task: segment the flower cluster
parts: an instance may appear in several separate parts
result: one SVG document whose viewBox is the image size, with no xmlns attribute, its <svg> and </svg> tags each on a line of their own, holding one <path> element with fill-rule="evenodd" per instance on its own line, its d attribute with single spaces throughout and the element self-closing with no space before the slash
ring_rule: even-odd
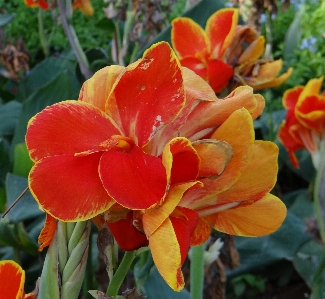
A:
<svg viewBox="0 0 325 299">
<path fill-rule="evenodd" d="M 172 289 L 179 291 L 184 287 L 184 281 L 181 268 L 190 246 L 202 244 L 209 237 L 211 228 L 234 235 L 259 236 L 271 233 L 280 226 L 286 215 L 286 208 L 278 198 L 269 193 L 276 181 L 278 148 L 274 143 L 266 141 L 256 141 L 254 135 L 253 120 L 263 112 L 264 100 L 262 96 L 253 94 L 251 86 L 240 86 L 224 99 L 218 99 L 209 85 L 192 71 L 181 66 L 173 51 L 167 43 L 161 42 L 148 49 L 142 58 L 127 67 L 117 66 L 104 67 L 83 84 L 78 101 L 64 101 L 45 108 L 29 121 L 26 137 L 26 141 L 30 156 L 35 163 L 29 175 L 29 188 L 40 206 L 51 216 L 62 221 L 77 221 L 93 219 L 95 223 L 106 223 L 121 248 L 128 251 L 149 245 L 157 269 Z"/>
<path fill-rule="evenodd" d="M 320 92 L 322 85 L 323 79 L 322 77 L 317 79 L 312 79 L 304 86 L 298 86 L 286 91 L 283 98 L 283 104 L 287 111 L 286 118 L 281 125 L 279 131 L 279 138 L 282 143 L 289 153 L 290 159 L 293 165 L 297 168 L 299 167 L 299 163 L 295 154 L 295 151 L 305 148 L 311 153 L 314 165 L 316 169 L 319 164 L 319 155 L 320 143 L 325 141 L 325 94 Z"/>
<path fill-rule="evenodd" d="M 283 63 L 281 59 L 276 60 L 261 58 L 264 51 L 264 47 L 265 41 L 263 36 L 259 36 L 256 30 L 251 27 L 247 26 L 238 25 L 238 10 L 234 8 L 226 8 L 218 11 L 211 16 L 207 21 L 205 30 L 191 19 L 182 17 L 172 21 L 172 44 L 180 60 L 181 65 L 189 68 L 208 82 L 216 93 L 219 93 L 226 87 L 231 90 L 240 85 L 248 85 L 252 87 L 256 90 L 278 86 L 285 82 L 292 73 L 292 69 L 277 77 L 282 68 Z"/>
</svg>

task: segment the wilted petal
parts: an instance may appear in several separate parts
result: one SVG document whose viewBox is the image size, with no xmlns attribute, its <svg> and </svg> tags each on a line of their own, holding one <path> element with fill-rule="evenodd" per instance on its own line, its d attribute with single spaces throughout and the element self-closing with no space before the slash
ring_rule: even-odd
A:
<svg viewBox="0 0 325 299">
<path fill-rule="evenodd" d="M 206 33 L 211 43 L 211 58 L 217 58 L 221 59 L 224 53 L 231 43 L 235 32 L 236 27 L 238 23 L 238 10 L 231 8 L 226 8 L 224 9 L 220 9 L 209 18 L 206 25 Z"/>
<path fill-rule="evenodd" d="M 172 27 L 171 36 L 173 48 L 181 59 L 191 57 L 200 59 L 207 56 L 210 51 L 210 44 L 208 40 L 205 32 L 201 26 L 189 18 L 177 18 L 172 21 Z"/>
<path fill-rule="evenodd" d="M 50 215 L 46 213 L 46 218 L 43 229 L 42 229 L 38 238 L 38 243 L 42 245 L 38 248 L 39 253 L 40 252 L 46 247 L 49 246 L 52 240 L 55 233 L 57 227 L 56 220 L 55 218 L 54 218 Z"/>
<path fill-rule="evenodd" d="M 86 102 L 95 106 L 101 110 L 105 112 L 105 105 L 109 95 L 115 82 L 118 77 L 126 68 L 121 66 L 116 65 L 112 65 L 103 68 L 96 72 L 91 78 L 84 82 L 79 95 L 79 101 Z"/>
<path fill-rule="evenodd" d="M 29 175 L 29 187 L 34 197 L 44 210 L 57 219 L 64 221 L 80 221 L 89 219 L 107 210 L 114 202 L 108 195 L 103 186 L 99 177 L 98 168 L 101 152 L 89 155 L 76 157 L 72 155 L 68 155 L 54 156 L 42 159 L 34 165 Z"/>
<path fill-rule="evenodd" d="M 238 66 L 238 71 L 240 71 L 241 67 L 242 64 L 246 65 L 251 63 L 255 61 L 263 54 L 264 50 L 264 48 L 265 40 L 263 36 L 259 36 L 258 38 L 249 45 L 239 58 L 238 60 L 239 68 Z"/>
<path fill-rule="evenodd" d="M 225 88 L 229 80 L 230 80 L 234 73 L 232 66 L 218 59 L 212 59 L 214 60 L 209 60 L 207 64 L 207 73 L 208 81 L 213 90 L 217 93 L 221 92 L 223 88 Z"/>
<path fill-rule="evenodd" d="M 185 97 L 181 70 L 179 62 L 167 42 L 162 42 L 154 45 L 145 52 L 143 58 L 127 67 L 126 72 L 116 80 L 116 84 L 111 93 L 106 104 L 106 112 L 114 119 L 125 135 L 133 139 L 138 146 L 142 147 L 165 125 L 174 120 L 185 104 Z"/>
<path fill-rule="evenodd" d="M 26 142 L 31 158 L 36 161 L 49 156 L 68 154 L 73 154 L 90 150 L 103 150 L 99 146 L 102 142 L 110 138 L 112 135 L 120 133 L 116 126 L 109 117 L 96 107 L 86 103 L 74 101 L 66 101 L 47 107 L 35 116 L 29 121 L 26 136 Z"/>
<path fill-rule="evenodd" d="M 260 90 L 266 88 L 270 88 L 279 86 L 283 84 L 291 75 L 293 71 L 293 68 L 289 68 L 288 71 L 279 76 L 280 77 L 275 78 L 268 82 L 263 83 L 251 84 L 250 84 L 250 80 L 248 83 L 255 89 L 253 90 Z"/>
<path fill-rule="evenodd" d="M 134 145 L 129 151 L 111 150 L 104 152 L 100 160 L 99 173 L 104 187 L 108 193 L 116 202 L 125 207 L 131 209 L 146 209 L 154 206 L 162 200 L 166 192 L 167 184 L 166 172 L 164 167 L 160 158 L 149 155 L 145 153 L 138 147 Z"/>
<path fill-rule="evenodd" d="M 232 235 L 245 236 L 263 236 L 271 233 L 275 231 L 280 227 L 286 216 L 286 207 L 280 199 L 271 194 L 266 194 L 263 198 L 255 202 L 248 203 L 226 210 L 220 212 L 213 215 L 204 217 L 204 220 L 211 224 L 216 230 Z"/>
<path fill-rule="evenodd" d="M 23 299 L 24 295 L 25 271 L 16 263 L 10 260 L 2 260 L 0 263 L 0 277 L 1 281 L 0 286 L 0 290 L 1 298 L 12 299 Z"/>
</svg>

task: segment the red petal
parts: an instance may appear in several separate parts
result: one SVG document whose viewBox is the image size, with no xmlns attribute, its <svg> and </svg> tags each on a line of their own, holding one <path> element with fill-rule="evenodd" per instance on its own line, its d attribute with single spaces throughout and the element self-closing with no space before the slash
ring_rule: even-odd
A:
<svg viewBox="0 0 325 299">
<path fill-rule="evenodd" d="M 190 243 L 191 246 L 195 246 L 200 245 L 207 241 L 211 234 L 211 227 L 205 222 L 200 218 L 199 217 L 199 222 L 191 236 Z"/>
<path fill-rule="evenodd" d="M 29 121 L 26 136 L 26 142 L 31 158 L 37 161 L 43 158 L 56 155 L 71 154 L 97 149 L 102 150 L 98 145 L 112 136 L 110 135 L 120 134 L 119 130 L 113 125 L 111 121 L 102 111 L 95 107 L 86 103 L 74 101 L 66 101 L 47 107 L 35 116 Z"/>
<path fill-rule="evenodd" d="M 167 184 L 166 171 L 162 163 L 161 159 L 144 153 L 139 147 L 133 146 L 129 152 L 111 150 L 104 153 L 100 161 L 100 166 L 99 170 L 101 179 L 105 188 L 110 196 L 114 198 L 120 205 L 130 209 L 146 209 L 157 204 L 161 201 L 165 194 Z"/>
<path fill-rule="evenodd" d="M 43 159 L 34 165 L 29 175 L 29 187 L 33 195 L 44 210 L 54 217 L 63 221 L 79 221 L 89 219 L 107 210 L 114 202 L 108 195 L 103 186 L 99 177 L 98 170 L 99 160 L 102 153 L 96 153 L 91 155 L 76 157 L 72 155 L 66 155 L 49 157 Z"/>
<path fill-rule="evenodd" d="M 115 239 L 122 250 L 127 251 L 135 250 L 141 247 L 148 246 L 149 243 L 144 233 L 140 232 L 133 224 L 133 213 L 131 210 L 127 215 L 127 219 L 122 219 L 116 222 L 112 223 L 106 221 L 107 224 Z"/>
<path fill-rule="evenodd" d="M 107 112 L 117 123 L 123 131 L 125 136 L 130 137 L 134 140 L 136 144 L 142 147 L 148 142 L 161 127 L 174 120 L 183 107 L 185 102 L 184 89 L 182 81 L 182 74 L 179 62 L 167 42 L 162 42 L 154 45 L 145 52 L 143 58 L 128 67 L 126 71 L 117 81 L 117 83 L 108 100 L 106 107 Z"/>
<path fill-rule="evenodd" d="M 19 265 L 13 261 L 7 260 L 2 260 L 0 263 L 0 294 L 1 298 L 6 299 L 22 299 L 24 295 L 24 291 L 25 273 L 23 269 Z"/>
<path fill-rule="evenodd" d="M 57 226 L 55 217 L 54 219 L 50 214 L 46 214 L 46 221 L 45 221 L 43 229 L 42 229 L 38 238 L 38 243 L 42 245 L 38 248 L 39 253 L 40 252 L 46 247 L 49 246 L 52 240 L 55 233 Z"/>
<path fill-rule="evenodd" d="M 193 71 L 199 76 L 203 79 L 207 81 L 208 80 L 208 76 L 206 63 L 204 63 L 204 61 L 195 57 L 187 57 L 181 60 L 180 61 L 182 66 L 187 68 Z"/>
<path fill-rule="evenodd" d="M 283 106 L 289 110 L 293 110 L 295 107 L 297 103 L 298 99 L 300 95 L 303 90 L 303 86 L 297 86 L 297 87 L 290 89 L 286 91 L 285 92 L 283 96 Z"/>
<path fill-rule="evenodd" d="M 234 72 L 233 68 L 229 65 L 218 59 L 216 59 L 208 61 L 207 67 L 208 77 L 208 81 L 213 90 L 217 93 L 221 92 L 223 88 L 225 88 L 228 82 L 231 78 L 233 76 Z"/>
<path fill-rule="evenodd" d="M 210 53 L 210 46 L 206 34 L 203 29 L 196 23 L 192 19 L 186 18 L 175 18 L 172 23 L 172 28 L 171 37 L 173 46 L 176 52 L 180 58 L 195 57 L 199 59 L 206 56 Z"/>
</svg>

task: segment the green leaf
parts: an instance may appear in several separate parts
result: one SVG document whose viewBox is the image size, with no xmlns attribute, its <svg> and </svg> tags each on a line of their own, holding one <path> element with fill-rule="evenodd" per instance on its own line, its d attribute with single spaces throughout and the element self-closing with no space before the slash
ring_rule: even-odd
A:
<svg viewBox="0 0 325 299">
<path fill-rule="evenodd" d="M 20 176 L 24 177 L 28 177 L 29 172 L 33 164 L 32 160 L 30 159 L 26 144 L 24 143 L 20 143 L 22 144 L 17 144 L 14 148 L 14 154 L 13 169 L 13 173 Z"/>
<path fill-rule="evenodd" d="M 22 104 L 18 102 L 14 100 L 0 106 L 0 136 L 8 136 L 13 134 L 18 121 L 21 109 Z"/>
<path fill-rule="evenodd" d="M 20 221 L 28 220 L 44 214 L 39 208 L 37 203 L 28 190 L 25 194 L 11 210 L 7 216 L 12 222 L 16 223 Z M 15 200 L 23 191 L 28 185 L 27 179 L 13 174 L 8 172 L 6 180 L 7 204 L 9 207 Z"/>
<path fill-rule="evenodd" d="M 0 137 L 0 187 L 2 187 L 3 186 L 5 182 L 5 178 L 7 173 L 10 169 L 11 166 L 9 152 L 9 142 L 5 139 Z"/>
<path fill-rule="evenodd" d="M 0 17 L 0 28 L 4 26 L 10 22 L 12 21 L 12 19 L 16 16 L 13 14 L 1 14 Z"/>
</svg>

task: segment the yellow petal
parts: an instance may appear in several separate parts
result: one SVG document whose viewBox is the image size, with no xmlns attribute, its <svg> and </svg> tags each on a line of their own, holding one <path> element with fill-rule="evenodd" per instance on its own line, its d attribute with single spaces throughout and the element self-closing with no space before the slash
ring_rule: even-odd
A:
<svg viewBox="0 0 325 299">
<path fill-rule="evenodd" d="M 238 62 L 239 65 L 244 64 L 246 65 L 256 60 L 263 54 L 264 50 L 264 48 L 265 40 L 263 36 L 258 36 L 260 37 L 253 42 L 252 42 L 242 54 L 239 59 Z M 239 71 L 241 67 L 242 66 L 239 66 Z"/>
</svg>

